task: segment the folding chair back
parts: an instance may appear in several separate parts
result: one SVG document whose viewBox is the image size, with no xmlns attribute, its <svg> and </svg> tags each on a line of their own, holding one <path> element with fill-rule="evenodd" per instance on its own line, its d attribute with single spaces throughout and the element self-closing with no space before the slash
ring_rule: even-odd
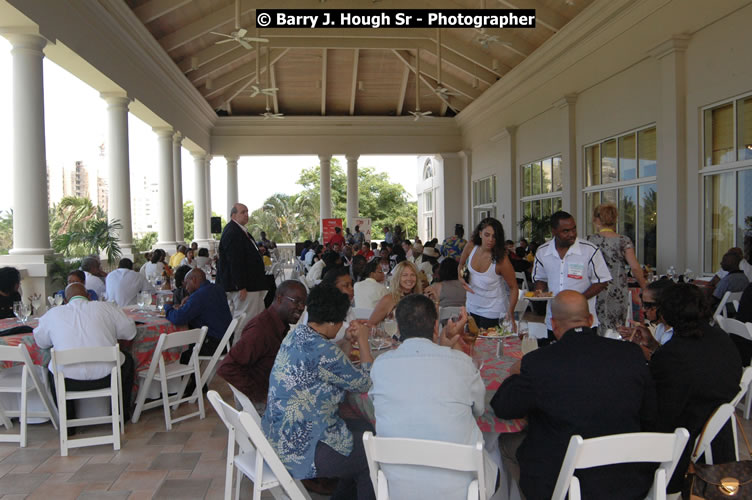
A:
<svg viewBox="0 0 752 500">
<path fill-rule="evenodd" d="M 574 475 L 575 470 L 613 464 L 645 462 L 659 462 L 660 466 L 655 472 L 653 484 L 648 498 L 665 500 L 667 480 L 671 477 L 689 436 L 688 430 L 678 427 L 674 433 L 632 433 L 604 436 L 585 440 L 579 435 L 572 435 L 555 487 L 551 500 L 564 500 L 568 492 L 570 500 L 580 500 L 579 480 Z"/>
<path fill-rule="evenodd" d="M 733 414 L 735 408 L 731 403 L 727 403 L 720 406 L 711 416 L 705 425 L 702 433 L 697 440 L 691 458 L 692 462 L 696 462 L 704 453 L 705 457 L 705 463 L 709 464 L 713 464 L 711 444 L 713 440 L 730 419 L 732 422 L 732 427 L 735 457 L 738 462 L 739 458 L 736 424 Z"/>
<path fill-rule="evenodd" d="M 225 499 L 230 500 L 232 489 L 232 481 L 235 467 L 237 468 L 254 483 L 254 500 L 259 499 L 263 490 L 280 488 L 293 500 L 310 500 L 310 497 L 299 481 L 294 480 L 277 456 L 263 434 L 259 425 L 250 413 L 240 412 L 224 402 L 217 392 L 212 390 L 207 395 L 210 402 L 228 429 L 228 440 L 225 488 Z M 236 479 L 235 485 L 237 498 L 242 477 L 239 473 Z M 235 448 L 237 443 L 240 453 L 236 455 Z"/>
<path fill-rule="evenodd" d="M 27 417 L 47 417 L 51 419 L 54 427 L 58 429 L 58 415 L 57 410 L 51 400 L 47 387 L 38 376 L 36 368 L 29 355 L 26 345 L 21 344 L 17 346 L 0 346 L 0 362 L 5 361 L 20 363 L 20 379 L 17 373 L 12 373 L 16 367 L 0 371 L 0 393 L 20 393 L 21 399 L 19 410 L 4 410 L 0 405 L 0 420 L 9 431 L 12 427 L 12 423 L 9 417 L 18 417 L 20 429 L 19 434 L 0 434 L 0 442 L 18 442 L 22 448 L 27 446 Z M 28 411 L 28 394 L 35 389 L 46 411 Z M 28 384 L 30 378 L 32 383 Z"/>
<path fill-rule="evenodd" d="M 224 358 L 223 352 L 228 345 L 231 339 L 238 329 L 238 325 L 243 325 L 245 322 L 246 313 L 241 313 L 240 315 L 232 319 L 225 332 L 218 346 L 213 355 L 209 356 L 203 356 L 199 355 L 199 361 L 209 361 L 202 373 L 202 378 L 199 390 L 202 389 L 204 385 L 208 385 L 213 378 L 216 372 L 218 362 Z"/>
<path fill-rule="evenodd" d="M 376 437 L 370 432 L 365 432 L 362 436 L 371 478 L 377 498 L 381 500 L 388 500 L 388 485 L 386 477 L 382 469 L 382 464 L 393 465 L 417 465 L 450 470 L 475 473 L 475 477 L 471 482 L 468 489 L 468 499 L 473 498 L 486 499 L 485 480 L 485 473 L 483 461 L 483 443 L 479 441 L 474 445 L 465 445 L 438 441 L 404 438 L 390 438 Z"/>
<path fill-rule="evenodd" d="M 523 291 L 525 291 L 529 290 L 529 286 L 528 285 L 526 276 L 524 272 L 515 272 L 515 276 L 517 280 L 521 280 L 521 284 L 519 285 L 519 289 Z"/>
<path fill-rule="evenodd" d="M 120 349 L 116 346 L 70 349 L 57 351 L 53 348 L 51 352 L 54 373 L 60 424 L 59 428 L 60 436 L 61 456 L 68 456 L 68 448 L 107 444 L 113 444 L 114 450 L 120 450 L 120 435 L 124 430 L 124 424 L 122 414 L 122 383 L 120 375 Z M 110 375 L 110 388 L 67 392 L 62 367 L 67 365 L 94 362 L 109 362 L 113 364 Z M 67 404 L 74 404 L 74 400 L 95 398 L 110 397 L 111 403 L 111 415 L 80 418 L 67 420 Z M 103 424 L 112 423 L 112 434 L 100 436 L 75 439 L 69 439 L 67 433 L 69 427 Z"/>
<path fill-rule="evenodd" d="M 149 369 L 137 373 L 141 380 L 134 412 L 132 418 L 132 423 L 137 423 L 142 411 L 162 405 L 164 410 L 167 431 L 172 429 L 172 424 L 198 415 L 203 419 L 205 415 L 199 360 L 199 352 L 207 332 L 207 326 L 203 328 L 160 335 Z M 185 365 L 175 362 L 166 365 L 162 354 L 165 350 L 193 344 L 192 352 L 189 362 Z M 170 410 L 170 406 L 193 400 L 198 399 L 198 411 L 173 419 Z M 146 404 L 145 400 L 153 380 L 160 382 L 161 388 L 161 398 Z M 178 392 L 175 396 L 169 397 L 167 382 L 171 379 L 180 379 L 181 383 Z M 183 398 L 183 394 L 192 374 L 196 382 L 196 388 L 193 394 Z"/>
<path fill-rule="evenodd" d="M 248 412 L 260 427 L 261 423 L 261 417 L 258 413 L 255 407 L 248 397 L 243 393 L 231 384 L 228 383 L 228 385 L 232 391 L 235 399 L 237 403 L 241 405 L 243 411 Z"/>
<path fill-rule="evenodd" d="M 734 398 L 730 403 L 732 406 L 736 407 L 741 400 L 748 394 L 749 387 L 752 382 L 752 366 L 749 366 L 744 369 L 740 383 L 740 390 Z M 749 397 L 747 397 L 747 402 L 749 402 Z"/>
<path fill-rule="evenodd" d="M 357 308 L 353 308 L 353 312 L 356 320 L 357 319 L 368 320 L 373 312 L 373 308 L 359 308 L 355 307 Z"/>
<path fill-rule="evenodd" d="M 520 315 L 524 314 L 524 313 L 528 308 L 530 302 L 525 296 L 525 289 L 518 289 L 518 299 L 517 303 L 515 307 L 515 312 L 520 313 Z"/>
<path fill-rule="evenodd" d="M 739 301 L 743 292 L 730 292 L 726 291 L 721 299 L 721 300 L 712 316 L 714 320 L 719 316 L 721 316 L 724 318 L 728 318 L 727 305 L 729 303 L 733 304 L 736 310 L 738 311 Z"/>
</svg>

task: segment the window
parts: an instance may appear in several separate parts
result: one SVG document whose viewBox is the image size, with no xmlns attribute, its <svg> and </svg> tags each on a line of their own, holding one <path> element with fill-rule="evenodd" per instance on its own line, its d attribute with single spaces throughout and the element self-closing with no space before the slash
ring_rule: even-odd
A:
<svg viewBox="0 0 752 500">
<path fill-rule="evenodd" d="M 424 193 L 424 210 L 425 212 L 429 212 L 433 211 L 433 193 L 430 191 L 428 191 Z"/>
<path fill-rule="evenodd" d="M 522 195 L 521 200 L 523 216 L 537 218 L 548 216 L 562 208 L 562 181 L 561 175 L 562 161 L 561 156 L 553 156 L 521 166 L 522 172 Z M 529 239 L 532 237 L 532 223 L 527 223 L 522 231 L 522 236 Z"/>
<path fill-rule="evenodd" d="M 431 216 L 427 216 L 425 217 L 426 223 L 426 243 L 434 238 L 433 223 L 433 217 Z"/>
<path fill-rule="evenodd" d="M 747 251 L 746 245 L 752 244 L 748 235 L 752 234 L 752 95 L 746 95 L 703 110 L 704 148 L 703 191 L 704 224 L 703 272 L 715 272 L 719 267 L 722 256 L 731 247 L 741 247 Z"/>
<path fill-rule="evenodd" d="M 434 175 L 434 169 L 432 165 L 432 161 L 429 159 L 427 159 L 424 165 L 423 180 L 425 180 L 433 177 Z"/>
<path fill-rule="evenodd" d="M 491 176 L 473 182 L 473 216 L 474 224 L 478 223 L 483 219 L 489 217 L 496 217 L 496 176 Z"/>
<path fill-rule="evenodd" d="M 606 139 L 585 147 L 584 160 L 586 187 L 583 191 L 584 196 L 585 218 L 582 224 L 586 235 L 593 234 L 592 216 L 595 206 L 604 203 L 611 203 L 617 206 L 619 213 L 617 231 L 631 239 L 635 247 L 638 260 L 642 263 L 651 266 L 656 266 L 657 228 L 657 193 L 656 184 L 657 158 L 656 154 L 657 140 L 656 129 L 653 125 Z"/>
<path fill-rule="evenodd" d="M 422 193 L 422 201 L 424 209 L 423 214 L 423 219 L 425 223 L 425 233 L 426 241 L 430 241 L 434 237 L 433 216 L 433 190 L 427 190 Z"/>
</svg>

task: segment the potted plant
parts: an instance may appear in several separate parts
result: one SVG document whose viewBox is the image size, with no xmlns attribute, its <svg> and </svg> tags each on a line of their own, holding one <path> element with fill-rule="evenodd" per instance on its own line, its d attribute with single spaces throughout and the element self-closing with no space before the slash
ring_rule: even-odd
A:
<svg viewBox="0 0 752 500">
<path fill-rule="evenodd" d="M 537 246 L 545 242 L 551 235 L 551 215 L 546 215 L 537 217 L 526 215 L 519 221 L 518 225 L 521 231 L 526 235 L 529 240 L 529 243 L 534 244 Z"/>
</svg>

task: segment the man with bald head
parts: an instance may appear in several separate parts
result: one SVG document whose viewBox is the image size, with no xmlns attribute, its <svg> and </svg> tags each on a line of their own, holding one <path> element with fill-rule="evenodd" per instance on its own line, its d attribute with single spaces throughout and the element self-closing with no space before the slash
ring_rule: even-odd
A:
<svg viewBox="0 0 752 500">
<path fill-rule="evenodd" d="M 165 304 L 166 318 L 175 325 L 186 325 L 192 329 L 207 326 L 208 330 L 199 355 L 206 356 L 213 355 L 228 327 L 232 319 L 232 317 L 223 288 L 208 281 L 204 272 L 197 267 L 186 274 L 183 283 L 187 295 L 179 305 Z M 183 357 L 186 364 L 190 356 L 190 351 L 185 351 Z"/>
<path fill-rule="evenodd" d="M 66 305 L 50 309 L 40 318 L 38 326 L 34 330 L 34 341 L 42 348 L 54 348 L 58 351 L 79 348 L 114 346 L 120 340 L 133 340 L 137 331 L 134 321 L 127 317 L 120 308 L 113 304 L 105 302 L 89 301 L 86 287 L 81 283 L 71 283 L 65 290 Z M 67 391 L 83 391 L 110 387 L 111 364 L 105 362 L 67 365 L 63 367 Z M 125 360 L 121 365 L 122 387 L 123 391 L 124 419 L 129 419 L 134 370 L 134 360 L 127 351 L 123 351 Z M 49 366 L 49 377 L 53 396 L 55 396 L 53 370 L 52 362 Z M 75 408 L 73 404 L 66 404 L 68 418 L 75 418 Z"/>
<path fill-rule="evenodd" d="M 231 211 L 231 219 L 226 225 L 222 233 L 219 246 L 219 260 L 217 266 L 217 284 L 221 286 L 227 294 L 227 300 L 234 317 L 246 312 L 246 321 L 254 317 L 264 309 L 264 298 L 268 289 L 268 283 L 265 276 L 265 267 L 256 242 L 246 228 L 249 218 L 248 207 L 240 203 L 235 203 Z"/>
<path fill-rule="evenodd" d="M 599 337 L 585 296 L 571 289 L 559 293 L 551 303 L 551 322 L 557 342 L 527 354 L 509 371 L 513 374 L 504 381 L 490 403 L 497 416 L 504 419 L 527 418 L 528 426 L 524 433 L 501 435 L 500 446 L 505 466 L 519 481 L 522 492 L 528 500 L 547 499 L 551 497 L 571 436 L 576 434 L 586 439 L 600 436 L 649 430 L 653 425 L 656 413 L 655 389 L 641 350 L 631 343 Z M 577 471 L 583 498 L 633 499 L 644 498 L 652 483 L 654 466 L 647 464 L 625 464 Z"/>
</svg>

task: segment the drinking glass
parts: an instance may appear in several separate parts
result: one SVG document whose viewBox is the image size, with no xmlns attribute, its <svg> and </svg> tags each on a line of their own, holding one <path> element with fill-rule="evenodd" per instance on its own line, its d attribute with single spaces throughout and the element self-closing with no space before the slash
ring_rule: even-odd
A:
<svg viewBox="0 0 752 500">
<path fill-rule="evenodd" d="M 399 332 L 396 320 L 384 320 L 383 324 L 384 330 L 389 337 L 395 337 Z"/>
<path fill-rule="evenodd" d="M 525 320 L 520 320 L 517 325 L 518 327 L 518 335 L 521 340 L 528 336 L 529 334 L 529 329 L 528 322 Z"/>
<path fill-rule="evenodd" d="M 165 296 L 163 295 L 158 295 L 156 305 L 160 315 L 163 313 L 165 304 Z"/>
<path fill-rule="evenodd" d="M 20 301 L 15 301 L 13 304 L 13 312 L 16 317 L 18 320 L 18 322 L 21 322 L 21 310 L 22 302 Z"/>
<path fill-rule="evenodd" d="M 20 322 L 25 325 L 28 320 L 28 319 L 31 314 L 31 306 L 30 304 L 26 304 L 22 302 L 20 308 L 20 312 L 21 316 L 18 318 L 22 321 Z"/>
<path fill-rule="evenodd" d="M 687 268 L 684 273 L 685 279 L 688 282 L 693 281 L 695 277 L 695 273 L 689 268 Z"/>
<path fill-rule="evenodd" d="M 137 299 L 137 304 L 139 308 L 139 310 L 143 311 L 145 304 L 145 299 L 144 292 L 142 292 L 138 294 Z"/>
<path fill-rule="evenodd" d="M 39 310 L 43 304 L 42 296 L 39 294 L 33 294 L 31 297 L 32 314 L 38 314 Z"/>
<path fill-rule="evenodd" d="M 55 306 L 59 306 L 63 304 L 63 296 L 59 294 L 55 296 L 54 301 Z"/>
</svg>

